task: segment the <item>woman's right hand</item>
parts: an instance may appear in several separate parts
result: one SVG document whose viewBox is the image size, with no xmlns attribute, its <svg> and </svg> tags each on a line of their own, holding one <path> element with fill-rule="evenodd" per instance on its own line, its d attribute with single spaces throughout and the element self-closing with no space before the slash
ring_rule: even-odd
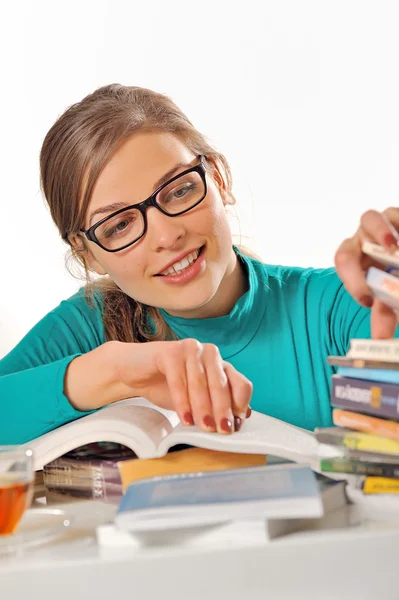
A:
<svg viewBox="0 0 399 600">
<path fill-rule="evenodd" d="M 244 419 L 250 415 L 249 403 L 252 395 L 252 383 L 229 363 L 223 360 L 217 347 L 212 344 L 202 344 L 193 338 L 177 341 L 134 343 L 111 342 L 119 380 L 130 390 L 129 396 L 142 396 L 161 408 L 176 411 L 183 425 L 197 425 L 205 431 L 217 431 L 224 434 L 228 434 L 239 429 Z"/>
</svg>

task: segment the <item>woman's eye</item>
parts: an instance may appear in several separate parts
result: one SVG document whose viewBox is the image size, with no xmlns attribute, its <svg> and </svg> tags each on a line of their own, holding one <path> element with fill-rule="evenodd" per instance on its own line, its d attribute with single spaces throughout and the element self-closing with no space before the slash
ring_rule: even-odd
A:
<svg viewBox="0 0 399 600">
<path fill-rule="evenodd" d="M 116 232 L 117 231 L 123 231 L 127 226 L 129 221 L 125 220 L 121 222 L 115 227 Z"/>
<path fill-rule="evenodd" d="M 195 184 L 191 183 L 187 183 L 187 184 L 169 192 L 166 197 L 164 201 L 167 202 L 172 202 L 178 200 L 186 199 L 195 189 Z"/>
<path fill-rule="evenodd" d="M 187 192 L 189 190 L 189 186 L 185 186 L 187 187 L 182 188 L 174 193 L 175 197 L 180 198 L 184 196 Z"/>
<path fill-rule="evenodd" d="M 123 233 L 129 225 L 130 221 L 129 222 L 126 218 L 125 220 L 121 221 L 115 225 L 114 225 L 110 227 L 104 232 L 104 237 L 109 238 L 116 234 Z"/>
</svg>

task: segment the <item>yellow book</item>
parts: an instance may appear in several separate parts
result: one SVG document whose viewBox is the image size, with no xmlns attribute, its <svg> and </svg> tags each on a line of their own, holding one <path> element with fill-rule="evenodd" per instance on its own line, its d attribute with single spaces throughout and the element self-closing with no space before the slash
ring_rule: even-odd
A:
<svg viewBox="0 0 399 600">
<path fill-rule="evenodd" d="M 368 494 L 395 494 L 399 493 L 399 478 L 372 477 L 366 477 L 363 486 L 363 493 Z"/>
<path fill-rule="evenodd" d="M 266 456 L 261 454 L 250 454 L 216 451 L 200 448 L 190 448 L 183 450 L 169 453 L 160 458 L 146 459 L 135 459 L 123 461 L 118 464 L 124 492 L 133 481 L 156 476 L 164 475 L 221 470 L 266 465 Z"/>
<path fill-rule="evenodd" d="M 332 427 L 330 428 L 316 428 L 315 432 L 317 440 L 321 443 L 331 444 L 345 447 L 365 452 L 371 452 L 399 456 L 399 441 L 395 440 L 379 435 L 351 430 L 341 427 Z"/>
<path fill-rule="evenodd" d="M 343 443 L 346 447 L 362 451 L 382 453 L 397 455 L 399 455 L 399 441 L 368 433 L 355 433 L 347 434 L 343 439 Z"/>
</svg>

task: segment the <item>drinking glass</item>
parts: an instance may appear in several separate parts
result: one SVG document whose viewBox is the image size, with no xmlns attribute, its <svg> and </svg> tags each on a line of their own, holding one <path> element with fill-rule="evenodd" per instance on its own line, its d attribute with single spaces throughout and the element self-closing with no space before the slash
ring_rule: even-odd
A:
<svg viewBox="0 0 399 600">
<path fill-rule="evenodd" d="M 19 446 L 0 446 L 0 536 L 12 534 L 16 529 L 25 511 L 30 505 L 32 500 L 34 481 L 33 458 L 33 452 L 25 447 Z"/>
</svg>

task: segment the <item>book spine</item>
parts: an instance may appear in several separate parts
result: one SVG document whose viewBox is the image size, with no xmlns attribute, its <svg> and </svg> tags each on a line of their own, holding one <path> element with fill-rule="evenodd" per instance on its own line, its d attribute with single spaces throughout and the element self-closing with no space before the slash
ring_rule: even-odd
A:
<svg viewBox="0 0 399 600">
<path fill-rule="evenodd" d="M 399 440 L 399 424 L 395 422 L 353 412 L 340 409 L 334 409 L 332 415 L 334 424 L 341 427 L 347 427 L 356 430 L 374 434 L 395 440 Z"/>
<path fill-rule="evenodd" d="M 337 458 L 322 459 L 320 465 L 322 472 L 333 472 L 354 474 L 359 475 L 376 476 L 392 478 L 393 477 L 399 477 L 399 460 L 397 465 L 354 460 L 347 458 L 335 457 Z"/>
<path fill-rule="evenodd" d="M 337 375 L 332 375 L 331 406 L 346 409 L 398 420 L 399 418 L 399 386 L 391 384 L 371 382 L 364 380 L 349 378 L 344 378 Z"/>
<path fill-rule="evenodd" d="M 347 354 L 347 357 L 353 359 L 363 359 L 399 362 L 399 340 L 395 339 L 391 340 L 378 340 L 356 339 L 352 339 L 350 343 L 350 348 Z"/>
<path fill-rule="evenodd" d="M 327 356 L 327 363 L 332 366 L 357 369 L 357 371 L 361 370 L 372 369 L 395 372 L 399 371 L 399 362 L 378 360 L 379 359 L 357 358 L 352 358 L 348 356 Z M 363 378 L 359 374 L 357 377 Z M 339 368 L 337 372 L 339 373 Z"/>
<path fill-rule="evenodd" d="M 316 430 L 316 439 L 322 443 L 343 446 L 347 448 L 367 452 L 374 452 L 399 456 L 399 441 L 393 440 L 369 433 L 355 432 L 348 432 L 334 428 L 325 430 L 322 429 Z"/>
<path fill-rule="evenodd" d="M 363 487 L 362 489 L 364 494 L 399 494 L 399 479 L 390 478 L 384 477 L 366 477 L 363 483 Z"/>
<path fill-rule="evenodd" d="M 355 367 L 338 367 L 337 373 L 342 376 L 351 378 L 368 380 L 369 381 L 374 381 L 399 385 L 399 370 L 385 369 L 357 368 Z"/>
</svg>

